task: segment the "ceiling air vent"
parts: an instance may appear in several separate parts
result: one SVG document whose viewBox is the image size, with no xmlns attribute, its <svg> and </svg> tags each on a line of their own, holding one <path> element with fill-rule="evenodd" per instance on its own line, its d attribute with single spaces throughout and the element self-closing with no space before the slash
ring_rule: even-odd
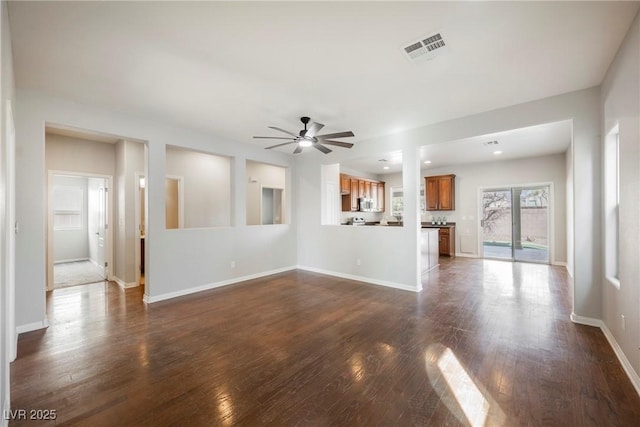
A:
<svg viewBox="0 0 640 427">
<path fill-rule="evenodd" d="M 440 54 L 448 48 L 442 32 L 436 32 L 420 38 L 419 40 L 415 41 L 404 47 L 402 49 L 406 57 L 413 62 L 420 60 L 429 60 Z"/>
</svg>

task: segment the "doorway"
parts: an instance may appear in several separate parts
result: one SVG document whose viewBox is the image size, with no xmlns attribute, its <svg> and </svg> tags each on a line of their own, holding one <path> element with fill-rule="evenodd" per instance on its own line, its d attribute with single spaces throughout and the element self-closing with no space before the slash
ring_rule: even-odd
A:
<svg viewBox="0 0 640 427">
<path fill-rule="evenodd" d="M 481 190 L 481 207 L 482 257 L 488 258 L 549 264 L 550 260 L 550 189 L 550 185 L 538 185 L 485 189 Z"/>
<path fill-rule="evenodd" d="M 136 281 L 140 286 L 144 286 L 145 282 L 145 251 L 146 229 L 146 218 L 147 214 L 146 201 L 146 178 L 143 172 L 135 172 L 135 181 L 137 185 L 137 190 L 134 199 L 137 234 L 137 242 L 135 250 L 135 256 L 137 269 L 136 274 Z"/>
<path fill-rule="evenodd" d="M 49 268 L 47 283 L 48 290 L 104 281 L 109 277 L 110 260 L 111 254 L 109 229 L 110 183 L 112 178 L 108 176 L 89 175 L 55 171 L 49 172 L 48 234 L 48 251 L 47 255 Z"/>
</svg>

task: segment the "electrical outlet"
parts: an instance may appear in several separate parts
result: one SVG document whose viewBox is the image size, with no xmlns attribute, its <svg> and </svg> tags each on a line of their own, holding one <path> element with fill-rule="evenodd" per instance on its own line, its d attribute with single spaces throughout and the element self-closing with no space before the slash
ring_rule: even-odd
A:
<svg viewBox="0 0 640 427">
<path fill-rule="evenodd" d="M 236 264 L 236 263 L 235 261 L 231 261 L 230 266 L 232 267 L 230 268 L 235 268 Z"/>
<path fill-rule="evenodd" d="M 359 266 L 361 265 L 361 260 L 359 257 L 356 261 L 356 265 Z"/>
<path fill-rule="evenodd" d="M 626 330 L 626 320 L 624 315 L 621 315 L 621 327 L 623 331 Z"/>
</svg>

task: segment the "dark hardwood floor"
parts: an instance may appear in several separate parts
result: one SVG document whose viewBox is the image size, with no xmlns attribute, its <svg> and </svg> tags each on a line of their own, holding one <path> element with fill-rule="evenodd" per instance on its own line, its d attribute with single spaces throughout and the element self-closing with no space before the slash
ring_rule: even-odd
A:
<svg viewBox="0 0 640 427">
<path fill-rule="evenodd" d="M 142 303 L 140 289 L 120 290 L 116 284 L 97 284 L 57 290 L 48 296 L 49 329 L 20 335 L 17 360 L 11 366 L 12 409 L 56 410 L 56 421 L 13 420 L 10 425 L 162 426 L 291 425 L 343 426 L 370 425 L 640 426 L 640 399 L 599 329 L 570 323 L 568 295 L 569 279 L 565 269 L 541 265 L 465 259 L 446 260 L 424 280 L 424 292 L 416 294 L 300 271 L 292 271 L 147 306 Z"/>
</svg>

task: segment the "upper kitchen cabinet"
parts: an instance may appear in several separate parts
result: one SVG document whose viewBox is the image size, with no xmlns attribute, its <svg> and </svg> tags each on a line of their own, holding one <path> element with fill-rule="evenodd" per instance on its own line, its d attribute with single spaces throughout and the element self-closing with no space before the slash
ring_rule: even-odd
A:
<svg viewBox="0 0 640 427">
<path fill-rule="evenodd" d="M 449 175 L 429 176 L 425 178 L 426 206 L 426 211 L 444 211 L 455 210 L 455 175 L 451 174 Z"/>
<path fill-rule="evenodd" d="M 351 194 L 351 185 L 350 181 L 351 181 L 349 176 L 344 174 L 340 174 L 340 184 L 341 194 L 343 195 L 347 195 Z"/>
<path fill-rule="evenodd" d="M 340 179 L 342 206 L 342 211 L 359 211 L 384 212 L 384 182 L 363 178 L 356 177 L 345 174 L 340 174 Z M 366 208 L 361 207 L 361 200 L 368 203 Z"/>
</svg>

